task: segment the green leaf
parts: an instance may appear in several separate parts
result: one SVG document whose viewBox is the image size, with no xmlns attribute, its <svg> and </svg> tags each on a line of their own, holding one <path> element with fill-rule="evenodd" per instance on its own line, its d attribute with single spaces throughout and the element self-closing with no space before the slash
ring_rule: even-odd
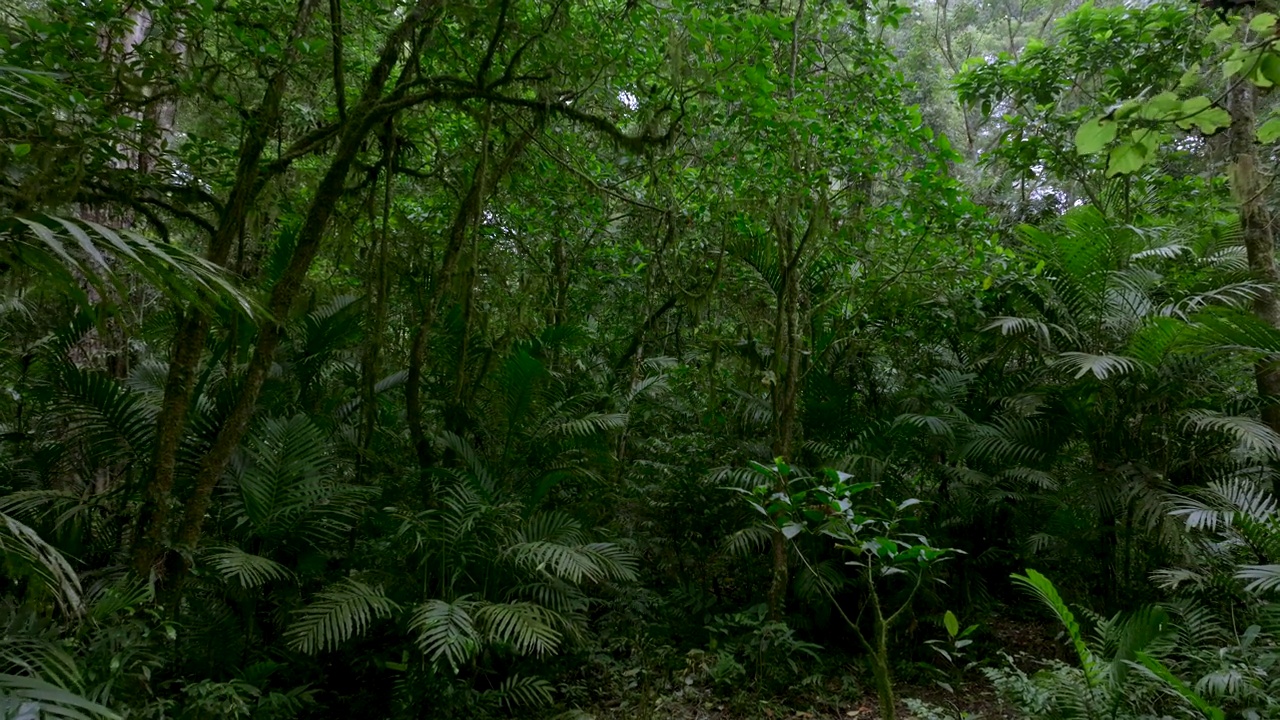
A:
<svg viewBox="0 0 1280 720">
<path fill-rule="evenodd" d="M 1273 118 L 1262 124 L 1257 131 L 1257 137 L 1260 142 L 1265 143 L 1269 143 L 1273 142 L 1280 137 L 1280 118 Z"/>
<path fill-rule="evenodd" d="M 1190 687 L 1178 678 L 1165 666 L 1158 660 L 1143 652 L 1136 652 L 1136 660 L 1153 675 L 1163 681 L 1175 692 L 1190 703 L 1206 717 L 1210 720 L 1221 720 L 1225 719 L 1225 713 L 1219 708 L 1210 704 Z"/>
<path fill-rule="evenodd" d="M 944 625 L 950 637 L 955 638 L 959 633 L 959 623 L 957 618 L 952 611 L 949 610 L 944 613 Z"/>
<path fill-rule="evenodd" d="M 1214 106 L 1210 98 L 1203 96 L 1195 96 L 1184 101 L 1182 107 L 1182 118 L 1178 120 L 1176 124 L 1185 131 L 1194 127 L 1206 134 L 1210 134 L 1221 128 L 1230 125 L 1230 116 L 1224 109 Z"/>
<path fill-rule="evenodd" d="M 1217 25 L 1207 34 L 1205 39 L 1207 43 L 1220 43 L 1231 38 L 1234 34 L 1234 27 L 1229 24 L 1223 23 Z"/>
<path fill-rule="evenodd" d="M 1180 114 L 1182 103 L 1173 92 L 1164 92 L 1157 95 L 1143 105 L 1139 115 L 1143 118 L 1150 120 L 1165 120 Z"/>
<path fill-rule="evenodd" d="M 1179 82 L 1179 89 L 1187 89 L 1193 86 L 1199 82 L 1201 70 L 1199 63 L 1195 63 L 1187 69 L 1182 76 Z"/>
<path fill-rule="evenodd" d="M 1258 73 L 1272 85 L 1280 85 L 1280 57 L 1273 53 L 1268 53 L 1262 56 L 1259 64 Z"/>
<path fill-rule="evenodd" d="M 1010 578 L 1038 597 L 1056 616 L 1067 632 L 1068 637 L 1080 660 L 1086 683 L 1090 688 L 1097 687 L 1101 678 L 1101 668 L 1097 658 L 1086 642 L 1085 636 L 1073 614 L 1062 599 L 1050 580 L 1033 569 L 1028 569 L 1025 576 L 1014 574 Z"/>
<path fill-rule="evenodd" d="M 1275 27 L 1277 19 L 1276 15 L 1269 13 L 1260 13 L 1253 18 L 1249 24 L 1249 29 L 1254 32 L 1262 34 L 1272 31 Z"/>
<path fill-rule="evenodd" d="M 1088 155 L 1100 152 L 1117 137 L 1117 123 L 1098 117 L 1088 121 L 1077 130 L 1075 142 L 1078 154 Z"/>
<path fill-rule="evenodd" d="M 1147 161 L 1142 147 L 1131 142 L 1122 144 L 1112 149 L 1109 154 L 1106 174 L 1108 177 L 1135 172 L 1143 167 Z"/>
<path fill-rule="evenodd" d="M 15 157 L 21 158 L 29 154 L 31 147 L 28 143 L 24 143 L 11 145 L 11 150 Z"/>
<path fill-rule="evenodd" d="M 1186 129 L 1192 125 L 1202 133 L 1208 135 L 1227 127 L 1231 124 L 1231 117 L 1227 111 L 1218 107 L 1212 107 L 1201 112 L 1183 122 L 1178 124 Z"/>
</svg>

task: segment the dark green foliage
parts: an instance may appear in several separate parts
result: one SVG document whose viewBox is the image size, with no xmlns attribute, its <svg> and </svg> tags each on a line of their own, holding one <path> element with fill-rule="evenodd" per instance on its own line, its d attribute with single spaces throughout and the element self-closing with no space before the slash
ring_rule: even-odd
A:
<svg viewBox="0 0 1280 720">
<path fill-rule="evenodd" d="M 0 716 L 295 719 L 300 718 L 673 717 L 723 706 L 733 716 L 842 715 L 874 692 L 889 719 L 905 680 L 944 680 L 961 718 L 979 668 L 1029 718 L 1279 717 L 1279 420 L 1263 382 L 1280 350 L 1256 212 L 1274 193 L 1235 198 L 1250 161 L 1265 175 L 1280 125 L 1264 97 L 1244 143 L 1211 139 L 1239 109 L 1237 76 L 1262 89 L 1280 81 L 1274 18 L 1264 13 L 1212 31 L 1193 7 L 986 3 L 467 2 L 18 0 L 0 14 Z M 1062 629 L 1066 645 L 1044 648 L 1043 669 L 1002 665 L 995 627 L 1007 621 Z"/>
</svg>

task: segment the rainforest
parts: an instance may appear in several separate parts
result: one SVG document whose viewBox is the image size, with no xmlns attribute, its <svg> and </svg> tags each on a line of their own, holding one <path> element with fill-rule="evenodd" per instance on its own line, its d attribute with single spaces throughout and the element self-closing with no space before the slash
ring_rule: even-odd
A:
<svg viewBox="0 0 1280 720">
<path fill-rule="evenodd" d="M 7 720 L 419 719 L 642 720 L 1263 720 L 1280 718 L 1280 296 L 1275 217 L 1280 207 L 1280 9 L 1268 3 L 1080 0 L 6 0 L 0 4 L 0 718 Z"/>
</svg>

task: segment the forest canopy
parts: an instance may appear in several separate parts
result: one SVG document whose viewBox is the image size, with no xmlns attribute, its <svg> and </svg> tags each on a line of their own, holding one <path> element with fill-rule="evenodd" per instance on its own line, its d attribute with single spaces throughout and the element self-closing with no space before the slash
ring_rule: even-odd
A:
<svg viewBox="0 0 1280 720">
<path fill-rule="evenodd" d="M 1280 285 L 1273 218 L 1280 129 L 1280 9 L 1266 3 L 1037 0 L 456 0 L 11 0 L 0 8 L 0 718 L 816 718 L 1280 719 Z"/>
</svg>

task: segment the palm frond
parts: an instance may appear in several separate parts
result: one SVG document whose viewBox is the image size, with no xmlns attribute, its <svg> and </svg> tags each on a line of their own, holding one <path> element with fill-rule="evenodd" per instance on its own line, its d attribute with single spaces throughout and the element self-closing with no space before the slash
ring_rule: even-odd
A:
<svg viewBox="0 0 1280 720">
<path fill-rule="evenodd" d="M 1257 593 L 1266 593 L 1280 589 L 1280 564 L 1267 564 L 1265 565 L 1244 565 L 1238 569 L 1235 576 L 1242 580 L 1248 581 L 1245 591 Z"/>
<path fill-rule="evenodd" d="M 475 607 L 472 614 L 477 628 L 489 642 L 510 645 L 517 653 L 529 655 L 542 655 L 556 651 L 562 636 L 554 627 L 556 623 L 550 610 L 532 602 L 508 602 L 504 603 L 483 603 Z"/>
<path fill-rule="evenodd" d="M 1132 358 L 1119 355 L 1105 354 L 1094 354 L 1079 352 L 1069 351 L 1060 353 L 1055 365 L 1062 366 L 1075 371 L 1074 378 L 1079 379 L 1090 373 L 1099 380 L 1106 380 L 1111 377 L 1127 374 L 1138 370 L 1142 365 L 1139 361 Z"/>
<path fill-rule="evenodd" d="M 1047 345 L 1051 342 L 1051 329 L 1067 334 L 1062 329 L 1045 322 L 1031 318 L 1023 317 L 1017 317 L 999 316 L 992 319 L 983 329 L 984 331 L 999 330 L 1002 335 L 1034 335 Z"/>
<path fill-rule="evenodd" d="M 513 674 L 504 679 L 497 689 L 493 693 L 498 698 L 502 705 L 511 710 L 518 708 L 529 708 L 545 706 L 552 703 L 552 685 L 545 679 Z"/>
<path fill-rule="evenodd" d="M 347 578 L 319 592 L 310 604 L 295 613 L 293 621 L 284 634 L 291 649 L 310 654 L 335 649 L 344 642 L 366 631 L 373 620 L 388 617 L 398 606 L 378 587 L 369 585 L 353 578 Z"/>
<path fill-rule="evenodd" d="M 1061 598 L 1053 584 L 1046 577 L 1032 569 L 1028 569 L 1025 576 L 1013 574 L 1013 580 L 1030 591 L 1037 597 L 1052 611 L 1064 628 L 1080 661 L 1086 682 L 1089 687 L 1098 687 L 1102 677 L 1102 668 L 1097 658 L 1089 647 L 1074 615 Z"/>
<path fill-rule="evenodd" d="M 50 274 L 63 292 L 87 307 L 89 298 L 80 288 L 79 278 L 84 278 L 102 297 L 123 298 L 121 275 L 112 267 L 123 266 L 140 275 L 155 287 L 175 299 L 211 307 L 226 307 L 247 315 L 254 315 L 255 305 L 229 281 L 222 270 L 198 255 L 169 244 L 157 243 L 138 233 L 123 229 L 113 229 L 94 222 L 45 215 L 0 220 L 0 257 L 13 264 L 25 265 Z"/>
<path fill-rule="evenodd" d="M 108 457 L 121 457 L 140 460 L 148 456 L 156 409 L 140 395 L 131 391 L 104 373 L 80 369 L 70 363 L 61 363 L 59 369 L 59 407 L 61 416 L 67 419 L 72 430 L 85 440 L 95 453 Z"/>
<path fill-rule="evenodd" d="M 0 554 L 11 572 L 31 578 L 69 614 L 79 614 L 83 608 L 83 592 L 79 576 L 60 552 L 43 540 L 36 531 L 8 515 L 0 514 Z"/>
<path fill-rule="evenodd" d="M 205 552 L 206 560 L 220 575 L 225 581 L 239 584 L 243 589 L 257 588 L 271 581 L 291 579 L 293 574 L 285 567 L 272 559 L 249 553 L 235 547 L 214 547 Z"/>
<path fill-rule="evenodd" d="M 409 628 L 418 633 L 416 643 L 429 660 L 438 667 L 441 660 L 447 662 L 455 674 L 479 652 L 482 640 L 469 611 L 477 604 L 464 597 L 452 603 L 436 599 L 421 604 L 412 614 L 409 621 Z"/>
<path fill-rule="evenodd" d="M 768 526 L 761 524 L 754 524 L 735 531 L 726 538 L 724 543 L 726 552 L 735 557 L 747 557 L 763 551 L 768 545 L 772 536 L 772 531 Z"/>
<path fill-rule="evenodd" d="M 575 584 L 586 581 L 601 582 L 608 579 L 628 580 L 634 577 L 634 567 L 621 550 L 610 544 L 603 543 L 575 546 L 545 541 L 528 541 L 514 544 L 505 550 L 504 554 L 511 558 L 516 565 L 539 573 L 543 572 Z"/>
<path fill-rule="evenodd" d="M 1231 527 L 1239 517 L 1262 519 L 1272 516 L 1277 511 L 1277 501 L 1270 491 L 1252 478 L 1237 476 L 1212 481 L 1203 488 L 1192 490 L 1189 495 L 1177 496 L 1171 500 L 1171 516 L 1182 517 L 1188 529 L 1214 531 Z"/>
<path fill-rule="evenodd" d="M 1224 415 L 1216 412 L 1205 410 L 1191 410 L 1183 413 L 1181 419 L 1183 425 L 1191 430 L 1218 432 L 1233 438 L 1244 452 L 1255 457 L 1280 458 L 1280 435 L 1260 421 L 1250 417 Z"/>
<path fill-rule="evenodd" d="M 0 715 L 7 718 L 35 718 L 46 716 L 71 720 L 119 720 L 122 716 L 106 707 L 38 678 L 0 674 Z"/>
<path fill-rule="evenodd" d="M 329 488 L 327 482 L 331 468 L 330 449 L 322 431 L 303 414 L 285 419 L 268 418 L 250 440 L 247 463 L 238 474 L 238 483 L 245 513 L 255 527 L 264 528 L 278 516 L 294 512 L 323 500 Z"/>
</svg>

